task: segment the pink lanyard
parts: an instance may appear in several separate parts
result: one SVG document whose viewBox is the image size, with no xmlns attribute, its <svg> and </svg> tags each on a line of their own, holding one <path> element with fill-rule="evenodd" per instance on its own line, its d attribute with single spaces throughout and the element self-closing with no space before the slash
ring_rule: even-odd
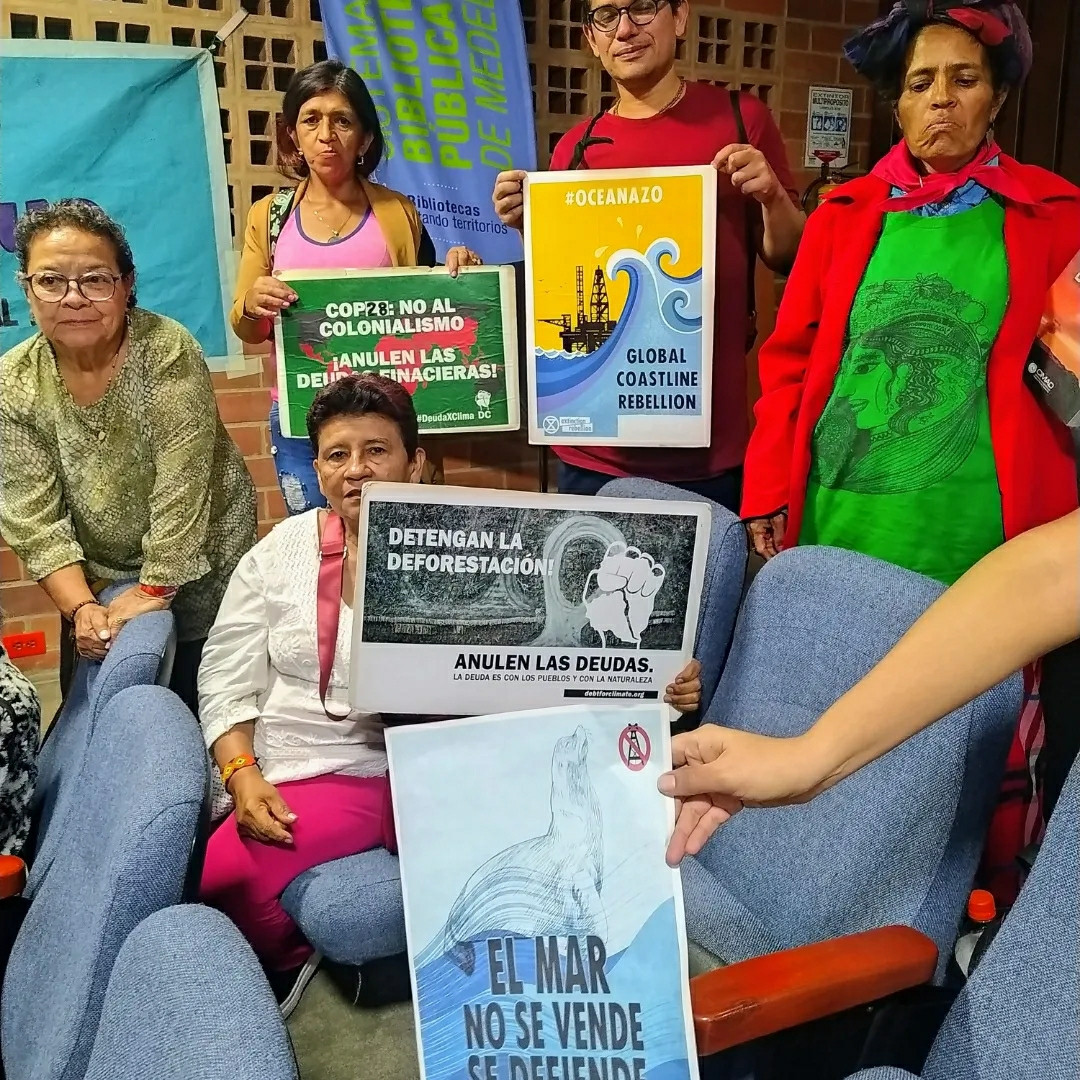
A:
<svg viewBox="0 0 1080 1080">
<path fill-rule="evenodd" d="M 340 715 L 330 712 L 325 703 L 335 657 L 341 600 L 341 593 L 346 548 L 344 522 L 338 514 L 331 510 L 327 513 L 320 540 L 320 560 L 317 589 L 317 638 L 319 661 L 319 690 L 321 703 L 328 718 L 340 721 L 348 718 L 350 711 Z"/>
</svg>

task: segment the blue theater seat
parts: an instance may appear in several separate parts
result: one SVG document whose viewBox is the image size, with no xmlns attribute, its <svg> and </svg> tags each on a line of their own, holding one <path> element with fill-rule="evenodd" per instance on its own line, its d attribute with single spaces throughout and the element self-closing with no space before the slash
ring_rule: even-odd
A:
<svg viewBox="0 0 1080 1080">
<path fill-rule="evenodd" d="M 959 991 L 926 1055 L 927 1006 L 935 999 L 919 993 L 918 983 L 929 977 L 934 967 L 919 960 L 935 951 L 933 943 L 917 932 L 892 928 L 861 935 L 864 963 L 854 963 L 854 937 L 829 943 L 832 962 L 815 945 L 717 970 L 692 981 L 691 990 L 704 1079 L 727 1074 L 720 1066 L 727 1050 L 756 1037 L 755 1046 L 783 1037 L 794 1047 L 797 1037 L 856 1013 L 876 1015 L 878 1021 L 856 1056 L 877 1066 L 854 1073 L 850 1080 L 1054 1080 L 1080 1076 L 1080 920 L 1077 907 L 1080 893 L 1080 763 L 1076 763 L 1058 801 L 1034 867 L 1018 899 L 969 980 Z M 813 1057 L 816 1066 L 830 1054 L 825 1046 Z M 838 1057 L 851 1057 L 850 1049 L 840 1045 Z M 881 1063 L 902 1060 L 910 1069 Z"/>
<path fill-rule="evenodd" d="M 65 704 L 46 736 L 38 758 L 38 779 L 32 807 L 33 823 L 30 866 L 26 895 L 33 896 L 50 865 L 70 814 L 79 812 L 75 795 L 88 746 L 95 731 L 115 695 L 128 687 L 168 683 L 175 640 L 174 617 L 168 610 L 140 615 L 125 626 L 103 661 L 78 660 Z"/>
<path fill-rule="evenodd" d="M 113 962 L 131 931 L 153 912 L 181 901 L 208 786 L 208 762 L 199 729 L 188 709 L 167 688 L 138 685 L 118 692 L 109 702 L 90 740 L 69 816 L 60 833 L 48 871 L 41 876 L 6 969 L 0 1012 L 3 1058 L 8 1080 L 81 1080 L 87 1067 Z"/>
<path fill-rule="evenodd" d="M 716 832 L 699 856 L 682 864 L 687 923 L 699 970 L 717 959 L 728 963 L 882 926 L 905 925 L 925 933 L 939 948 L 938 976 L 942 976 L 980 855 L 1021 704 L 1022 680 L 1017 675 L 927 729 L 805 805 L 744 811 Z M 823 547 L 787 550 L 767 564 L 751 585 L 739 616 L 731 653 L 705 721 L 768 735 L 787 736 L 800 734 L 880 659 L 943 590 L 935 581 L 860 554 Z"/>
<path fill-rule="evenodd" d="M 168 907 L 151 915 L 131 932 L 118 954 L 110 977 L 85 1080 L 217 1080 L 297 1080 L 297 1069 L 289 1037 L 275 999 L 254 953 L 228 918 L 209 907 L 194 904 Z"/>
</svg>

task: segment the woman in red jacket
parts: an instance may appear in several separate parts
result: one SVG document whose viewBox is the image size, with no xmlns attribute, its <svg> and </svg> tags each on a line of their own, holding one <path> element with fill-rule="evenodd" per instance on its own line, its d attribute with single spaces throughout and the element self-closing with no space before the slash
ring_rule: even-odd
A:
<svg viewBox="0 0 1080 1080">
<path fill-rule="evenodd" d="M 742 510 L 756 551 L 766 558 L 793 544 L 825 544 L 862 552 L 951 584 L 983 556 L 1013 536 L 1067 514 L 1077 507 L 1076 469 L 1067 429 L 1043 409 L 1024 382 L 1024 372 L 1045 306 L 1047 291 L 1080 247 L 1080 190 L 1049 172 L 1010 159 L 993 141 L 993 123 L 1010 89 L 1022 84 L 1033 53 L 1027 26 L 1014 2 L 906 0 L 850 41 L 845 51 L 856 68 L 893 96 L 902 139 L 869 174 L 838 189 L 810 216 L 771 338 L 762 347 L 759 359 L 762 393 L 746 458 Z M 1041 739 L 1041 711 L 1030 697 L 1013 744 L 1001 810 L 992 827 L 987 863 L 1005 867 L 1039 827 L 1029 763 Z"/>
<path fill-rule="evenodd" d="M 1048 171 L 1021 164 L 999 151 L 992 126 L 1009 90 L 1021 84 L 1030 67 L 1031 39 L 1016 4 L 960 0 L 949 6 L 909 0 L 850 41 L 846 51 L 856 68 L 892 94 L 903 138 L 869 175 L 838 188 L 810 218 L 778 315 L 776 331 L 760 350 L 761 397 L 746 458 L 743 509 L 756 550 L 766 558 L 795 543 L 821 543 L 857 550 L 951 583 L 982 556 L 1009 537 L 1063 515 L 1077 506 L 1076 473 L 1067 429 L 1043 410 L 1022 380 L 1029 350 L 1039 329 L 1048 289 L 1080 247 L 1080 190 Z"/>
</svg>

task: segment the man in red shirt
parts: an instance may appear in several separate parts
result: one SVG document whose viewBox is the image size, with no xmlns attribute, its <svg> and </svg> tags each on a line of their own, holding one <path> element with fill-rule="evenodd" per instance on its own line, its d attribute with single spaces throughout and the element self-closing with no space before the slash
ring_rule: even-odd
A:
<svg viewBox="0 0 1080 1080">
<path fill-rule="evenodd" d="M 804 224 L 779 131 L 763 101 L 749 94 L 738 94 L 738 116 L 730 92 L 706 83 L 688 83 L 675 72 L 676 42 L 684 35 L 690 15 L 689 0 L 584 0 L 584 33 L 618 90 L 612 109 L 575 126 L 560 141 L 551 156 L 551 170 L 638 168 L 713 164 L 718 173 L 716 288 L 711 445 L 700 449 L 638 449 L 621 446 L 554 447 L 559 460 L 559 491 L 594 495 L 612 476 L 648 476 L 707 496 L 738 513 L 743 459 L 749 434 L 746 369 L 748 311 L 752 311 L 752 267 L 758 253 L 769 267 L 782 272 L 790 269 Z M 499 217 L 507 226 L 522 229 L 524 171 L 513 170 L 499 174 L 492 197 Z M 748 233 L 753 236 L 756 252 L 748 250 Z"/>
</svg>

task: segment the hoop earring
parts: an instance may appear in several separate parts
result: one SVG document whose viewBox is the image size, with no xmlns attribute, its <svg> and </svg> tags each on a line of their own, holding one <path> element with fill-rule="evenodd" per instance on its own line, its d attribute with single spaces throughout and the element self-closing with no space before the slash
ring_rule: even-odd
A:
<svg viewBox="0 0 1080 1080">
<path fill-rule="evenodd" d="M 358 157 L 356 163 L 358 168 L 362 168 L 365 161 L 365 157 L 364 153 L 360 153 Z"/>
</svg>

